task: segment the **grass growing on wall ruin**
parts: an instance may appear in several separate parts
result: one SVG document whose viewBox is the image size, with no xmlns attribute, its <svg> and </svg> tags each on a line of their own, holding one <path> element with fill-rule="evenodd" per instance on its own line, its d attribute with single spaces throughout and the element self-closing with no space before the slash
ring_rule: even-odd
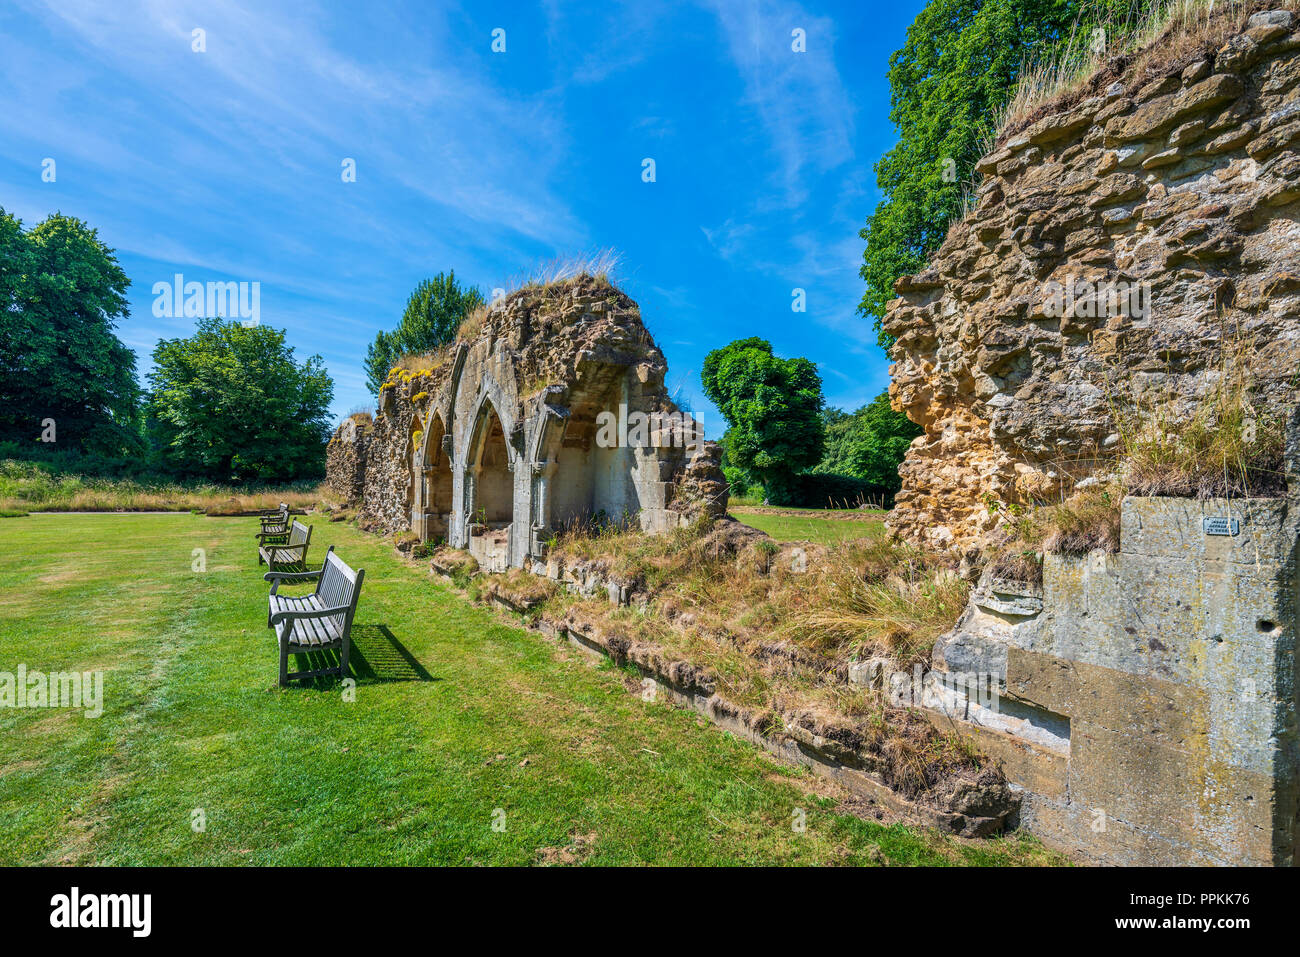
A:
<svg viewBox="0 0 1300 957">
<path fill-rule="evenodd" d="M 1283 458 L 1286 440 L 1285 414 L 1260 398 L 1260 384 L 1250 365 L 1255 344 L 1236 327 L 1226 327 L 1217 367 L 1206 370 L 1204 391 L 1193 400 L 1141 385 L 1113 369 L 1106 392 L 1112 420 L 1116 423 L 1117 451 L 1111 456 L 1090 455 L 1057 464 L 1060 499 L 1045 498 L 1013 506 L 991 503 L 991 507 L 1002 511 L 1001 544 L 993 559 L 997 576 L 1030 581 L 1041 580 L 1041 553 L 1083 555 L 1097 548 L 1113 553 L 1120 551 L 1121 504 L 1126 495 L 1206 499 L 1279 496 L 1286 492 Z M 1091 477 L 1075 487 L 1073 474 L 1086 473 Z"/>
<path fill-rule="evenodd" d="M 629 694 L 624 672 L 567 652 L 467 601 L 444 584 L 398 558 L 388 543 L 348 526 L 316 523 L 312 555 L 333 543 L 343 558 L 367 572 L 356 623 L 356 701 L 344 702 L 337 682 L 278 691 L 274 640 L 266 626 L 266 589 L 252 552 L 250 520 L 178 515 L 38 515 L 6 525 L 0 570 L 0 671 L 100 669 L 105 673 L 104 715 L 94 721 L 66 710 L 0 709 L 0 864 L 219 865 L 516 864 L 1027 864 L 1060 862 L 1027 837 L 965 843 L 901 825 L 884 826 L 840 812 L 839 793 L 703 722 L 697 715 Z M 207 572 L 192 572 L 192 549 L 206 549 Z M 790 827 L 795 807 L 807 812 L 806 832 Z M 190 827 L 196 808 L 207 816 L 204 832 Z M 504 831 L 491 828 L 496 809 L 504 811 Z"/>
<path fill-rule="evenodd" d="M 1096 43 L 1093 33 L 1080 31 L 1070 37 L 1068 42 L 1049 60 L 1024 64 L 1015 93 L 996 123 L 998 139 L 1022 128 L 1049 108 L 1064 108 L 1083 96 L 1088 83 L 1114 63 L 1122 63 L 1130 81 L 1140 86 L 1146 78 L 1213 52 L 1233 34 L 1241 30 L 1250 14 L 1261 10 L 1300 9 L 1298 0 L 1170 0 L 1154 5 L 1135 18 L 1130 14 L 1106 24 L 1104 43 Z"/>
<path fill-rule="evenodd" d="M 969 587 L 945 559 L 878 536 L 817 545 L 784 546 L 733 521 L 685 527 L 661 537 L 611 529 L 571 530 L 556 541 L 549 556 L 567 565 L 580 562 L 632 588 L 631 605 L 614 609 L 603 594 L 583 599 L 552 584 L 531 613 L 559 620 L 573 619 L 630 642 L 650 643 L 668 660 L 683 660 L 714 675 L 717 692 L 729 702 L 767 716 L 763 723 L 779 728 L 783 721 L 806 718 L 825 729 L 838 728 L 862 738 L 883 761 L 882 774 L 889 784 L 908 796 L 922 795 L 950 778 L 984 766 L 979 753 L 959 733 L 939 731 L 917 712 L 890 705 L 881 691 L 847 683 L 849 662 L 880 656 L 891 661 L 890 671 L 909 672 L 913 664 L 926 664 L 935 638 L 952 628 L 966 603 Z M 473 588 L 478 594 L 511 593 L 510 576 L 490 575 Z"/>
</svg>

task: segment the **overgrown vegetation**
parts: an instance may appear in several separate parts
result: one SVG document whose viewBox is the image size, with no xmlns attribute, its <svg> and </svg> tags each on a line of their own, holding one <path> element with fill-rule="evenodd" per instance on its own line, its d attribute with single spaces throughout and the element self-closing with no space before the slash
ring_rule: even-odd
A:
<svg viewBox="0 0 1300 957">
<path fill-rule="evenodd" d="M 1255 386 L 1248 364 L 1249 347 L 1239 342 L 1231 347 L 1221 368 L 1210 376 L 1210 388 L 1189 417 L 1173 415 L 1170 401 L 1160 396 L 1143 402 L 1141 395 L 1131 407 L 1113 409 L 1121 434 L 1124 487 L 1128 494 L 1210 498 L 1278 495 L 1284 491 L 1283 456 L 1287 426 L 1280 412 L 1260 412 L 1252 400 Z"/>
<path fill-rule="evenodd" d="M 1127 6 L 1102 5 L 1094 15 L 1073 25 L 1067 36 L 1024 65 L 1013 96 L 999 112 L 997 127 L 999 136 L 1005 136 L 1027 125 L 1047 108 L 1059 109 L 1115 80 L 1122 71 L 1131 83 L 1138 86 L 1155 76 L 1200 59 L 1219 49 L 1228 37 L 1244 28 L 1246 18 L 1258 9 L 1298 8 L 1297 0 L 1148 0 Z"/>
<path fill-rule="evenodd" d="M 927 662 L 933 640 L 952 627 L 966 603 L 968 588 L 948 560 L 878 536 L 823 546 L 781 546 L 762 534 L 730 521 L 700 522 L 659 537 L 616 528 L 572 528 L 558 537 L 547 555 L 565 566 L 592 569 L 633 589 L 629 606 L 615 609 L 604 593 L 586 599 L 521 572 L 531 614 L 588 623 L 628 641 L 652 643 L 667 660 L 682 660 L 714 676 L 720 696 L 778 722 L 802 715 L 831 727 L 849 726 L 883 757 L 885 778 L 909 796 L 926 791 L 951 772 L 979 767 L 979 757 L 961 736 L 940 733 L 921 716 L 889 704 L 883 693 L 846 682 L 850 661 L 886 657 L 898 672 Z M 489 575 L 475 587 L 479 595 L 513 592 L 510 575 Z"/>
<path fill-rule="evenodd" d="M 207 482 L 175 482 L 162 477 L 116 478 L 86 475 L 58 470 L 44 463 L 2 459 L 0 463 L 0 511 L 16 516 L 49 511 L 202 511 L 211 515 L 234 515 L 274 507 L 282 501 L 297 509 L 331 507 L 337 502 L 327 486 L 311 481 L 280 485 L 230 487 Z"/>
<path fill-rule="evenodd" d="M 1031 556 L 1043 552 L 1080 555 L 1097 548 L 1116 553 L 1120 547 L 1120 506 L 1125 495 L 1208 498 L 1271 497 L 1286 492 L 1283 464 L 1287 427 L 1282 411 L 1268 411 L 1250 366 L 1251 344 L 1237 331 L 1227 332 L 1219 369 L 1207 370 L 1205 391 L 1194 400 L 1127 382 L 1110 390 L 1111 416 L 1118 426 L 1119 446 L 1113 458 L 1089 457 L 1086 471 L 1095 473 L 1075 487 L 1070 481 L 1061 499 L 1006 506 L 1002 530 L 1006 541 L 995 561 L 999 575 L 1029 579 L 1040 573 Z M 1067 477 L 1074 469 L 1065 462 L 1058 469 Z"/>
</svg>

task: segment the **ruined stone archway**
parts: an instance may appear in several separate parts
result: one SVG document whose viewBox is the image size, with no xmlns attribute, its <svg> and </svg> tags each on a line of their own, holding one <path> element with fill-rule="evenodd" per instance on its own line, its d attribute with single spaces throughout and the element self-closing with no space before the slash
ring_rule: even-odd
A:
<svg viewBox="0 0 1300 957">
<path fill-rule="evenodd" d="M 414 526 L 423 541 L 445 541 L 449 536 L 453 506 L 453 480 L 450 442 L 441 415 L 434 411 L 430 417 L 427 429 L 429 433 L 424 437 L 421 470 L 422 508 Z"/>
<path fill-rule="evenodd" d="M 417 413 L 412 418 L 407 431 L 406 454 L 407 485 L 405 492 L 405 499 L 407 510 L 414 524 L 417 515 L 423 512 L 423 503 L 420 461 L 423 435 L 423 425 Z"/>
<path fill-rule="evenodd" d="M 554 531 L 599 519 L 604 521 L 621 522 L 632 520 L 641 507 L 636 482 L 637 461 L 634 450 L 623 444 L 603 444 L 598 441 L 599 423 L 603 412 L 618 418 L 621 409 L 625 415 L 628 400 L 627 367 L 601 365 L 589 368 L 571 391 L 566 418 L 549 426 L 541 450 L 545 456 L 543 467 L 546 473 L 563 476 L 563 481 L 548 482 L 548 514 L 542 518 Z"/>
<path fill-rule="evenodd" d="M 464 499 L 469 550 L 482 566 L 491 570 L 504 570 L 509 564 L 510 537 L 514 514 L 514 490 L 513 461 L 502 421 L 493 403 L 485 397 L 476 416 L 465 462 Z"/>
</svg>

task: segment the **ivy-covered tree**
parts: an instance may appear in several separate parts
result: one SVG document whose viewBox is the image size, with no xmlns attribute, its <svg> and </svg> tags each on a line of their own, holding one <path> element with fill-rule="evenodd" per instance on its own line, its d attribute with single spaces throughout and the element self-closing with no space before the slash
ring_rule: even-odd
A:
<svg viewBox="0 0 1300 957">
<path fill-rule="evenodd" d="M 825 454 L 812 472 L 852 476 L 862 480 L 877 489 L 891 494 L 898 491 L 901 486 L 898 468 L 911 441 L 923 431 L 902 413 L 891 409 L 887 390 L 851 415 L 835 408 L 823 410 L 826 423 Z"/>
<path fill-rule="evenodd" d="M 467 315 L 485 302 L 482 293 L 476 287 L 463 287 L 458 284 L 452 270 L 421 281 L 410 296 L 399 326 L 391 332 L 380 331 L 368 348 L 365 364 L 370 391 L 376 396 L 394 365 L 402 356 L 428 352 L 453 341 L 459 326 Z"/>
<path fill-rule="evenodd" d="M 56 212 L 28 231 L 16 217 L 0 209 L 0 439 L 31 443 L 43 434 L 53 434 L 55 448 L 106 454 L 137 453 L 143 449 L 138 427 L 140 391 L 135 376 L 135 356 L 115 335 L 116 324 L 130 315 L 126 295 L 130 282 L 112 252 L 83 221 Z M 52 431 L 42 424 L 51 419 Z"/>
<path fill-rule="evenodd" d="M 329 405 L 333 396 L 333 384 L 317 354 L 298 364 L 283 332 L 264 325 L 250 327 L 216 317 L 199 320 L 196 333 L 188 338 L 160 340 L 154 351 L 147 407 L 149 432 L 163 461 L 176 473 L 227 482 L 295 480 L 323 475 L 325 446 L 330 432 Z"/>
<path fill-rule="evenodd" d="M 820 411 L 822 403 L 821 382 L 814 363 L 803 357 L 786 359 L 774 356 L 770 342 L 759 338 L 746 338 L 709 353 L 703 362 L 702 381 L 704 392 L 713 401 L 729 425 L 723 439 L 728 461 L 762 483 L 769 500 L 775 504 L 788 504 L 795 492 L 795 476 L 802 470 L 816 464 L 822 456 L 824 435 Z"/>
<path fill-rule="evenodd" d="M 974 166 L 990 142 L 999 113 L 1013 94 L 1024 64 L 1057 57 L 1068 43 L 1086 44 L 1098 24 L 1113 30 L 1133 20 L 1155 0 L 931 0 L 908 29 L 905 45 L 890 58 L 891 118 L 898 131 L 898 143 L 874 167 L 883 197 L 859 235 L 867 242 L 860 274 L 867 284 L 858 312 L 873 321 L 883 347 L 892 343 L 879 326 L 897 278 L 923 269 L 928 256 L 941 244 L 950 223 L 962 211 L 964 190 L 970 188 Z"/>
</svg>

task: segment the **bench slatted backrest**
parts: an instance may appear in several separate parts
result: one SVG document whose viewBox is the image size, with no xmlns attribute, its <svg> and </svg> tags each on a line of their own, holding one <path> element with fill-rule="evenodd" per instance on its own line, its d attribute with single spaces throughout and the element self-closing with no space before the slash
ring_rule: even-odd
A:
<svg viewBox="0 0 1300 957">
<path fill-rule="evenodd" d="M 305 525 L 294 519 L 288 539 L 287 544 L 293 546 L 305 544 L 309 542 L 311 531 L 311 527 Z"/>
<path fill-rule="evenodd" d="M 317 589 L 317 596 L 323 607 L 347 607 L 348 611 L 330 617 L 329 621 L 337 628 L 340 636 L 347 632 L 355 606 L 359 575 L 344 562 L 332 550 L 327 554 Z"/>
</svg>

